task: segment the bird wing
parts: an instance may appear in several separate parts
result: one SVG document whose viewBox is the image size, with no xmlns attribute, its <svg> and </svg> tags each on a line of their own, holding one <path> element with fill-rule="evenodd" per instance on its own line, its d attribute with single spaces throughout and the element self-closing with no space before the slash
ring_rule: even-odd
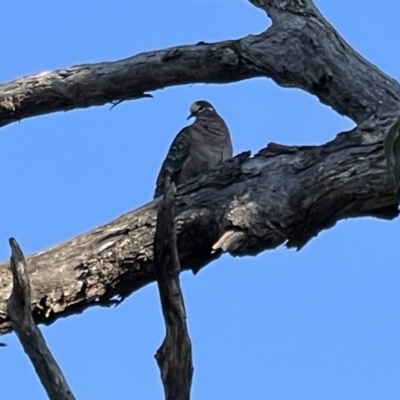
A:
<svg viewBox="0 0 400 400">
<path fill-rule="evenodd" d="M 166 178 L 170 176 L 172 182 L 177 182 L 183 165 L 190 152 L 191 138 L 190 131 L 190 127 L 185 127 L 178 133 L 172 143 L 165 159 L 163 163 L 156 182 L 156 188 L 154 198 L 156 198 L 162 195 Z"/>
</svg>

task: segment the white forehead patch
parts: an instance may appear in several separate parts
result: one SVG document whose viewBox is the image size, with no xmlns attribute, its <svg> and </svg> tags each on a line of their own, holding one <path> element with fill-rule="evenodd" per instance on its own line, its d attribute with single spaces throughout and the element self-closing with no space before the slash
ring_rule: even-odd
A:
<svg viewBox="0 0 400 400">
<path fill-rule="evenodd" d="M 199 106 L 197 102 L 193 103 L 190 107 L 190 112 L 192 113 L 194 113 L 198 112 L 201 107 Z"/>
</svg>

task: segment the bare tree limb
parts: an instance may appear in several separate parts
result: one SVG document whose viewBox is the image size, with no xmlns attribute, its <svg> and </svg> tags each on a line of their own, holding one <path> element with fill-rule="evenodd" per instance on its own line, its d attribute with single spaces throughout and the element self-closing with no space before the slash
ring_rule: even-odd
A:
<svg viewBox="0 0 400 400">
<path fill-rule="evenodd" d="M 285 244 L 289 247 L 300 248 L 321 231 L 330 228 L 339 220 L 365 216 L 392 219 L 398 216 L 398 198 L 394 196 L 392 184 L 387 182 L 382 144 L 383 137 L 396 119 L 399 111 L 400 85 L 368 62 L 351 48 L 323 18 L 310 0 L 249 0 L 272 17 L 273 25 L 261 35 L 251 35 L 239 40 L 179 47 L 141 54 L 118 62 L 83 65 L 64 70 L 33 75 L 0 86 L 0 126 L 31 116 L 138 97 L 148 91 L 174 85 L 201 82 L 225 83 L 257 76 L 269 77 L 282 86 L 303 88 L 340 113 L 348 116 L 359 124 L 355 130 L 338 135 L 335 140 L 322 146 L 287 147 L 271 144 L 253 157 L 243 154 L 225 163 L 222 168 L 208 173 L 195 182 L 190 182 L 178 188 L 176 200 L 176 226 L 181 268 L 197 271 L 226 252 L 236 256 L 252 255 Z M 78 237 L 30 257 L 28 267 L 32 282 L 32 299 L 33 315 L 36 322 L 51 323 L 60 317 L 81 312 L 93 305 L 108 306 L 114 304 L 155 279 L 153 248 L 157 201 Z M 0 268 L 0 333 L 10 332 L 11 327 L 5 304 L 12 287 L 11 276 L 5 268 Z"/>
<path fill-rule="evenodd" d="M 75 399 L 59 367 L 47 346 L 43 337 L 40 331 L 36 326 L 32 317 L 31 308 L 31 291 L 29 277 L 27 271 L 25 258 L 17 242 L 14 238 L 10 238 L 9 242 L 12 254 L 10 259 L 10 263 L 13 279 L 13 287 L 11 295 L 7 303 L 7 311 L 12 323 L 13 328 L 26 352 L 35 368 L 41 382 L 51 400 L 73 400 Z"/>
<path fill-rule="evenodd" d="M 158 209 L 156 230 L 154 242 L 154 263 L 166 329 L 166 335 L 162 344 L 155 356 L 160 369 L 166 400 L 189 400 L 193 372 L 191 344 L 187 329 L 184 302 L 179 280 L 180 267 L 177 246 L 177 239 L 174 216 L 175 185 L 168 182 L 164 190 L 163 200 Z"/>
<path fill-rule="evenodd" d="M 398 215 L 398 199 L 393 196 L 393 185 L 388 183 L 383 152 L 382 139 L 392 119 L 373 118 L 367 121 L 351 132 L 342 133 L 333 141 L 321 146 L 288 147 L 271 144 L 253 157 L 243 154 L 229 160 L 220 168 L 209 172 L 199 179 L 178 187 L 176 199 L 176 224 L 181 268 L 196 271 L 217 258 L 224 250 L 235 256 L 253 255 L 285 244 L 289 247 L 300 248 L 321 231 L 330 228 L 339 220 L 367 216 L 392 219 Z M 107 224 L 52 248 L 29 257 L 28 269 L 31 277 L 33 314 L 36 322 L 51 323 L 61 316 L 79 313 L 88 307 L 97 305 L 108 306 L 115 303 L 115 298 L 123 299 L 143 286 L 155 280 L 153 253 L 154 232 L 156 224 L 157 200 L 147 206 L 126 214 Z M 0 263 L 0 333 L 8 332 L 11 328 L 6 312 L 5 302 L 11 291 L 12 283 L 9 271 Z"/>
<path fill-rule="evenodd" d="M 250 0 L 251 3 L 264 10 L 273 19 L 273 25 L 262 34 L 250 35 L 239 40 L 229 40 L 217 43 L 180 46 L 162 50 L 143 53 L 119 61 L 80 65 L 60 70 L 44 72 L 20 78 L 0 86 L 0 127 L 30 117 L 49 113 L 112 103 L 149 96 L 147 92 L 171 86 L 193 83 L 228 83 L 256 77 L 269 77 L 282 86 L 300 88 L 318 97 L 322 103 L 329 105 L 338 112 L 360 122 L 375 114 L 399 109 L 400 87 L 397 82 L 380 71 L 350 47 L 321 15 L 310 0 Z"/>
</svg>

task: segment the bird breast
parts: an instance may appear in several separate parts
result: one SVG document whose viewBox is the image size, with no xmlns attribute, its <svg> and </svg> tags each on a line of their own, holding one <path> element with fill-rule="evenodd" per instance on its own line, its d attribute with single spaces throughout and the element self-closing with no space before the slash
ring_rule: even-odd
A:
<svg viewBox="0 0 400 400">
<path fill-rule="evenodd" d="M 216 166 L 228 158 L 232 157 L 232 147 L 229 132 L 223 120 L 216 119 L 205 121 L 196 121 L 191 127 L 191 144 L 189 154 L 182 167 L 179 181 L 183 182 L 208 170 Z"/>
</svg>

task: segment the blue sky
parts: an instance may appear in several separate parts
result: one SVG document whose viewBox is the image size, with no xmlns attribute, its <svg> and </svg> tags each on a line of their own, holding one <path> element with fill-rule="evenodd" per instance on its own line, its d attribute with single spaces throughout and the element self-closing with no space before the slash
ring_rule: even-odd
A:
<svg viewBox="0 0 400 400">
<path fill-rule="evenodd" d="M 299 252 L 282 247 L 255 257 L 235 258 L 225 255 L 195 276 L 188 272 L 181 275 L 194 354 L 194 374 L 192 398 L 202 400 L 320 400 L 388 400 L 399 398 L 400 386 L 399 255 L 398 237 L 399 221 L 390 222 L 365 218 L 340 222 L 334 228 L 322 233 Z M 154 98 L 122 103 L 110 112 L 110 105 L 31 118 L 0 129 L 0 261 L 9 258 L 8 237 L 15 236 L 26 254 L 44 249 L 111 220 L 151 199 L 158 170 L 174 135 L 185 125 L 190 103 L 201 98 L 211 101 L 230 127 L 235 153 L 247 150 L 255 152 L 271 141 L 287 145 L 321 144 L 334 138 L 337 133 L 355 127 L 351 120 L 338 115 L 314 97 L 297 89 L 282 89 L 269 79 L 255 79 L 228 85 L 190 85 L 154 92 Z M 262 32 L 270 22 L 263 13 L 244 0 L 148 0 L 105 2 L 72 0 L 66 3 L 2 0 L 0 83 L 23 75 L 85 63 L 116 60 L 144 51 L 182 44 L 229 39 Z M 158 369 L 153 356 L 162 342 L 164 329 L 156 287 L 153 283 L 137 292 L 117 308 L 106 309 L 96 308 L 40 328 L 78 399 L 162 399 L 163 393 Z M 327 19 L 358 52 L 397 80 L 400 73 L 398 58 L 399 4 L 393 0 L 381 4 L 371 0 L 336 1 L 316 0 L 316 4 Z M 12 334 L 0 338 L 9 345 L 0 349 L 1 398 L 7 400 L 39 400 L 47 397 L 16 337 Z"/>
</svg>

